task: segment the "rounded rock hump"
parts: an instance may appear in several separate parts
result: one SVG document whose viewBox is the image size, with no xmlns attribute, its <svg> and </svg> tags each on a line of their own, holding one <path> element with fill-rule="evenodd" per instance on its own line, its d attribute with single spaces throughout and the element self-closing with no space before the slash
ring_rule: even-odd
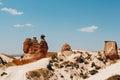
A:
<svg viewBox="0 0 120 80">
<path fill-rule="evenodd" d="M 71 51 L 72 50 L 70 45 L 66 43 L 64 44 L 63 45 L 61 49 L 61 52 L 67 51 Z"/>
<path fill-rule="evenodd" d="M 66 43 L 62 45 L 64 46 L 61 47 L 61 51 L 62 55 L 67 56 L 71 55 L 73 53 L 70 45 Z"/>
</svg>

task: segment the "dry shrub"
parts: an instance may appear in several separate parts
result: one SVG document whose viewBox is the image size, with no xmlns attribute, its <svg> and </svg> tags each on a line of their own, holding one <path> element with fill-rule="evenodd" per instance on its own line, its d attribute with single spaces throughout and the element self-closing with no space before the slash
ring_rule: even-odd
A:
<svg viewBox="0 0 120 80">
<path fill-rule="evenodd" d="M 106 79 L 107 80 L 120 80 L 120 75 L 116 74 L 117 75 L 114 75 Z"/>
</svg>

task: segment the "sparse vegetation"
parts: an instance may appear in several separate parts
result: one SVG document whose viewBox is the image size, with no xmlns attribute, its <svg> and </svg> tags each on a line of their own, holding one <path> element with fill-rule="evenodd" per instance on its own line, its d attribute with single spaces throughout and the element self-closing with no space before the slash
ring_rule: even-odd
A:
<svg viewBox="0 0 120 80">
<path fill-rule="evenodd" d="M 85 74 L 81 73 L 80 72 L 80 76 L 84 79 L 88 78 L 88 74 L 86 72 Z"/>
<path fill-rule="evenodd" d="M 30 75 L 32 77 L 40 77 L 40 73 L 37 71 L 32 71 Z"/>
<path fill-rule="evenodd" d="M 8 62 L 6 65 L 7 67 L 11 66 L 15 66 L 17 65 L 12 62 Z"/>
<path fill-rule="evenodd" d="M 73 79 L 73 76 L 71 74 L 70 78 Z"/>
<path fill-rule="evenodd" d="M 50 62 L 47 66 L 47 67 L 49 70 L 53 70 L 52 65 Z"/>
<path fill-rule="evenodd" d="M 92 75 L 93 75 L 99 72 L 96 70 L 92 70 L 88 72 Z"/>
<path fill-rule="evenodd" d="M 114 75 L 110 77 L 107 79 L 105 80 L 120 80 L 120 75 L 116 74 L 117 75 Z"/>
<path fill-rule="evenodd" d="M 61 74 L 61 78 L 64 78 L 63 74 L 62 76 Z"/>
<path fill-rule="evenodd" d="M 8 73 L 4 72 L 0 75 L 2 76 L 7 75 L 7 74 Z"/>
</svg>

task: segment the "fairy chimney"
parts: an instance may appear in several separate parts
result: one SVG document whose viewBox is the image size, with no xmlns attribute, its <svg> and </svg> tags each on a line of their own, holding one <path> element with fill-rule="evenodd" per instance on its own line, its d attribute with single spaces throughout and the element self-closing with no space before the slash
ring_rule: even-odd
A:
<svg viewBox="0 0 120 80">
<path fill-rule="evenodd" d="M 40 47 L 40 52 L 44 54 L 46 54 L 48 50 L 48 46 L 47 43 L 45 39 L 45 35 L 42 34 L 40 38 L 41 38 L 40 45 L 39 43 Z"/>
<path fill-rule="evenodd" d="M 107 59 L 113 60 L 117 60 L 119 58 L 117 48 L 117 43 L 114 41 L 105 41 L 104 54 Z"/>
<path fill-rule="evenodd" d="M 30 38 L 26 38 L 26 39 L 23 44 L 23 49 L 24 53 L 28 53 L 29 51 L 29 49 L 31 45 L 31 39 Z"/>
</svg>

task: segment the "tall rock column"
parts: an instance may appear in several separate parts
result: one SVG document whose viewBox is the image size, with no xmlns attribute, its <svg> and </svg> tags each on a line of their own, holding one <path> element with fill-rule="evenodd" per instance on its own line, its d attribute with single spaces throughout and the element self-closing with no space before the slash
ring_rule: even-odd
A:
<svg viewBox="0 0 120 80">
<path fill-rule="evenodd" d="M 47 43 L 45 39 L 45 35 L 42 34 L 40 38 L 41 38 L 40 45 L 39 43 L 40 47 L 40 53 L 42 53 L 46 55 L 48 51 L 48 47 Z"/>
<path fill-rule="evenodd" d="M 28 53 L 29 51 L 29 49 L 31 45 L 31 38 L 26 38 L 26 39 L 23 44 L 23 49 L 24 53 Z"/>
<path fill-rule="evenodd" d="M 119 58 L 117 48 L 117 43 L 114 41 L 105 41 L 104 54 L 107 59 L 113 60 L 117 60 Z"/>
</svg>

